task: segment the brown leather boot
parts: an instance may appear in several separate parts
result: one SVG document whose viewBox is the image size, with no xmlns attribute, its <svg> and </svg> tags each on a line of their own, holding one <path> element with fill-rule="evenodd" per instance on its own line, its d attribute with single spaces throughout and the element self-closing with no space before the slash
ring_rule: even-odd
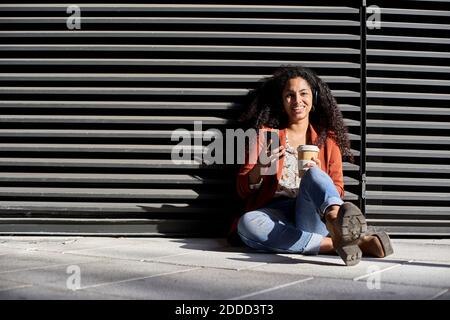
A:
<svg viewBox="0 0 450 320">
<path fill-rule="evenodd" d="M 392 244 L 389 237 L 386 232 L 382 231 L 375 231 L 373 228 L 364 234 L 359 240 L 358 245 L 362 252 L 364 256 L 383 258 L 389 255 L 393 254 L 393 249 Z"/>
<path fill-rule="evenodd" d="M 350 266 L 358 264 L 362 256 L 362 252 L 358 245 L 358 241 L 367 230 L 367 226 L 364 215 L 361 212 L 358 207 L 351 203 L 345 202 L 340 208 L 337 215 L 334 216 L 329 213 L 325 216 L 326 227 L 330 234 L 336 251 L 343 260 L 347 266 Z"/>
</svg>

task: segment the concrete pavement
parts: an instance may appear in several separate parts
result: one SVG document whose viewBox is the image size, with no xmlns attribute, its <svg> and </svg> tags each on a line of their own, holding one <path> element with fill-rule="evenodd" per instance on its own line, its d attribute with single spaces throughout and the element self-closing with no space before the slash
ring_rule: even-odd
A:
<svg viewBox="0 0 450 320">
<path fill-rule="evenodd" d="M 246 248 L 229 247 L 224 239 L 184 238 L 118 238 L 96 237 L 27 237 L 4 236 L 0 238 L 0 299 L 173 299 L 204 300 L 209 299 L 230 300 L 370 299 L 450 299 L 450 239 L 393 239 L 395 254 L 384 259 L 365 258 L 356 267 L 345 267 L 338 256 L 304 256 L 296 254 L 275 254 L 259 253 Z"/>
</svg>

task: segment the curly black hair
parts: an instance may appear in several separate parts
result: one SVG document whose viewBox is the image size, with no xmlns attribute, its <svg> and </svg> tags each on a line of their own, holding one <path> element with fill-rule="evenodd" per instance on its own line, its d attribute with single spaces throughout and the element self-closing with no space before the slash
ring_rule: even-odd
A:
<svg viewBox="0 0 450 320">
<path fill-rule="evenodd" d="M 282 66 L 274 72 L 272 76 L 262 79 L 259 87 L 251 91 L 248 96 L 249 102 L 246 109 L 239 118 L 241 125 L 248 128 L 253 128 L 257 130 L 264 126 L 274 128 L 283 129 L 287 127 L 288 123 L 288 116 L 284 110 L 282 94 L 284 88 L 288 80 L 299 77 L 307 81 L 312 90 L 316 90 L 317 94 L 317 102 L 314 106 L 309 115 L 309 121 L 318 131 L 319 139 L 313 143 L 320 147 L 325 141 L 327 137 L 334 139 L 340 149 L 343 156 L 353 163 L 354 159 L 350 147 L 347 128 L 344 124 L 342 113 L 337 104 L 336 100 L 332 94 L 327 84 L 319 78 L 315 72 L 308 68 L 301 66 L 291 66 Z"/>
</svg>

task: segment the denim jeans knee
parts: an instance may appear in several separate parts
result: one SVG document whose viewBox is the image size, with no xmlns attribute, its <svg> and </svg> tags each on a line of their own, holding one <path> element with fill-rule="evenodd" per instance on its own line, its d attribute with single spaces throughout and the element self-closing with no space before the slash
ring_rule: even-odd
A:
<svg viewBox="0 0 450 320">
<path fill-rule="evenodd" d="M 309 187 L 313 181 L 318 181 L 324 173 L 319 167 L 315 166 L 310 168 L 304 173 L 304 174 L 301 180 L 300 185 L 300 194 L 304 193 L 305 188 Z"/>
<path fill-rule="evenodd" d="M 259 249 L 272 252 L 297 253 L 303 253 L 306 247 L 309 251 L 310 241 L 313 235 L 309 232 L 305 232 L 295 227 L 294 223 L 284 219 L 278 209 L 265 207 L 254 211 L 250 211 L 244 214 L 239 221 L 237 226 L 238 234 L 243 242 L 254 249 Z"/>
<path fill-rule="evenodd" d="M 305 179 L 313 179 L 319 177 L 323 174 L 325 174 L 325 173 L 322 169 L 317 166 L 313 166 L 307 170 L 302 178 L 302 180 Z"/>
<path fill-rule="evenodd" d="M 255 227 L 259 223 L 255 223 L 255 219 L 256 221 L 260 215 L 260 212 L 256 211 L 249 211 L 244 214 L 240 219 L 237 226 L 238 234 L 245 237 L 245 238 L 250 239 L 256 241 L 264 241 L 268 239 L 259 239 L 261 234 Z"/>
<path fill-rule="evenodd" d="M 328 207 L 332 205 L 341 205 L 343 202 L 330 176 L 319 168 L 320 167 L 315 166 L 306 171 L 306 172 L 302 178 L 300 185 L 300 201 L 312 202 L 318 210 L 320 217 L 323 218 L 323 214 Z"/>
</svg>

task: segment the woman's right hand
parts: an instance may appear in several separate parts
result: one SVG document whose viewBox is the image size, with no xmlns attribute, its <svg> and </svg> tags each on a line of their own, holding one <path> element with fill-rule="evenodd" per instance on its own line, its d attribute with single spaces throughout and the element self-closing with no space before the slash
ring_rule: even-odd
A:
<svg viewBox="0 0 450 320">
<path fill-rule="evenodd" d="M 270 155 L 268 152 L 270 145 L 265 148 L 263 148 L 263 149 L 259 155 L 257 164 L 261 167 L 268 167 L 274 164 L 280 159 L 285 156 L 285 151 L 286 153 L 285 147 L 281 145 L 273 150 L 271 150 L 272 152 Z"/>
<path fill-rule="evenodd" d="M 250 184 L 256 184 L 261 182 L 262 176 L 275 175 L 277 172 L 277 163 L 281 158 L 285 156 L 286 151 L 284 146 L 279 146 L 272 150 L 270 148 L 270 141 L 268 146 L 264 141 L 260 140 L 254 146 L 261 150 L 258 155 L 255 165 L 249 174 L 249 180 Z M 271 154 L 268 154 L 268 150 L 271 150 Z"/>
<path fill-rule="evenodd" d="M 286 151 L 284 146 L 280 146 L 274 149 L 270 155 L 267 154 L 267 148 L 263 149 L 259 156 L 256 164 L 250 172 L 250 181 L 249 179 L 250 184 L 255 184 L 260 183 L 263 176 L 276 175 L 277 171 L 277 164 L 278 160 L 285 156 Z"/>
</svg>

